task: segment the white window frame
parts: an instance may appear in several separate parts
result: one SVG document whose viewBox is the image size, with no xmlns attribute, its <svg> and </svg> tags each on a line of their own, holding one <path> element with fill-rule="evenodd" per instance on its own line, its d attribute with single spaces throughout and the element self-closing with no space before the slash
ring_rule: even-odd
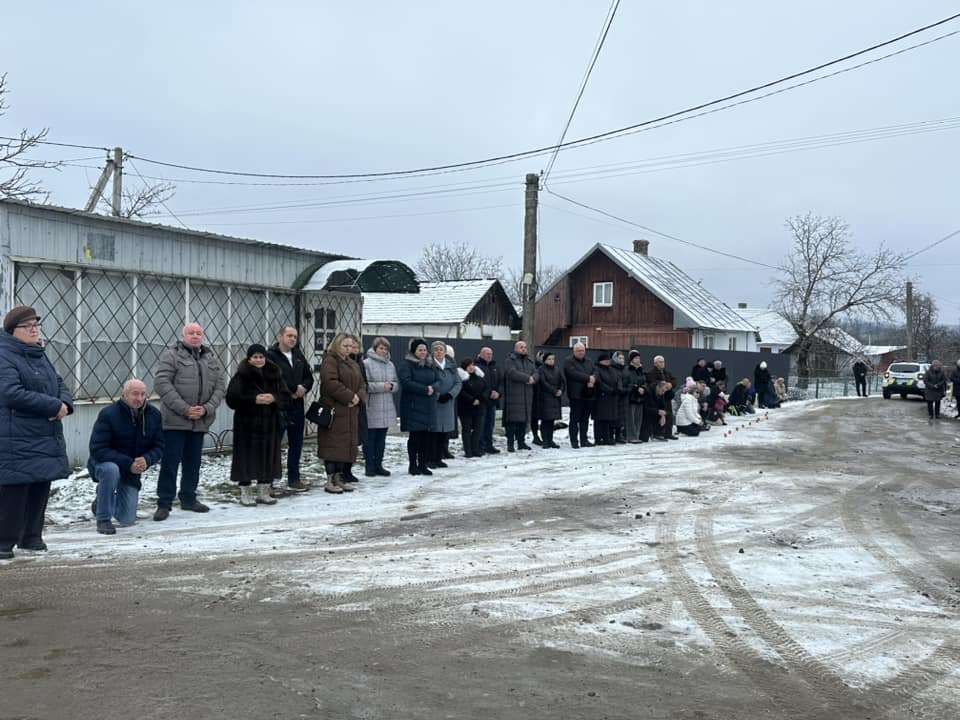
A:
<svg viewBox="0 0 960 720">
<path fill-rule="evenodd" d="M 703 349 L 714 349 L 715 345 L 715 335 L 703 335 Z"/>
<path fill-rule="evenodd" d="M 613 304 L 613 281 L 597 282 L 593 283 L 593 307 L 611 307 Z"/>
<path fill-rule="evenodd" d="M 582 343 L 586 349 L 589 347 L 589 336 L 571 336 L 569 339 L 569 347 L 573 348 L 572 347 L 578 343 Z"/>
<path fill-rule="evenodd" d="M 728 351 L 737 351 L 737 336 L 733 336 L 728 339 Z"/>
</svg>

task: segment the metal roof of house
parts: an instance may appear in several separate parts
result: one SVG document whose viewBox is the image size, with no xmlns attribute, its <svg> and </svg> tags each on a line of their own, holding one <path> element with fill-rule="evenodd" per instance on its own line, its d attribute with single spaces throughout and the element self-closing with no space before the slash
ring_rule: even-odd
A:
<svg viewBox="0 0 960 720">
<path fill-rule="evenodd" d="M 900 345 L 864 345 L 861 351 L 864 356 L 881 356 L 889 353 L 903 351 L 907 350 L 906 346 Z"/>
<path fill-rule="evenodd" d="M 494 285 L 500 282 L 495 279 L 468 280 L 420 283 L 420 293 L 408 294 L 368 292 L 363 292 L 363 323 L 369 325 L 400 324 L 448 324 L 461 323 Z"/>
<path fill-rule="evenodd" d="M 822 341 L 828 343 L 837 349 L 849 355 L 856 355 L 863 354 L 865 346 L 857 339 L 840 328 L 836 327 L 826 327 L 819 330 L 815 333 L 816 337 Z"/>
<path fill-rule="evenodd" d="M 716 296 L 669 261 L 624 249 L 598 243 L 570 268 L 574 269 L 598 249 L 627 273 L 680 315 L 674 322 L 675 327 L 694 327 L 719 330 L 749 332 L 755 331 L 753 325 L 745 320 Z"/>
<path fill-rule="evenodd" d="M 797 339 L 797 335 L 793 327 L 787 319 L 776 310 L 765 308 L 738 308 L 737 313 L 755 327 L 760 336 L 759 345 L 774 345 L 791 346 Z"/>
</svg>

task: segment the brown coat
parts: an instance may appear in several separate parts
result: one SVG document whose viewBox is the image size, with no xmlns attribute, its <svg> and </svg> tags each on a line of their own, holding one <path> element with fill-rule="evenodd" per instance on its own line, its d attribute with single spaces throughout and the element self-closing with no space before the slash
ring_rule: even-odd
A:
<svg viewBox="0 0 960 720">
<path fill-rule="evenodd" d="M 350 407 L 350 403 L 355 393 L 363 404 L 366 400 L 366 387 L 359 366 L 352 359 L 340 357 L 337 353 L 326 352 L 320 370 L 320 402 L 334 408 L 334 417 L 331 429 L 318 429 L 318 456 L 325 461 L 352 463 L 356 461 L 359 431 L 360 404 Z"/>
</svg>

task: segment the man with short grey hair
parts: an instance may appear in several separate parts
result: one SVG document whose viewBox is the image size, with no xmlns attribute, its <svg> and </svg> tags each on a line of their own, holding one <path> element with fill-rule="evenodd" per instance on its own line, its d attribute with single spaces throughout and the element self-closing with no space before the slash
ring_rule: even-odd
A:
<svg viewBox="0 0 960 720">
<path fill-rule="evenodd" d="M 574 449 L 581 447 L 590 447 L 594 444 L 589 441 L 588 434 L 589 423 L 593 410 L 596 379 L 593 362 L 586 354 L 586 346 L 578 341 L 573 347 L 573 355 L 565 359 L 563 366 L 563 371 L 570 408 L 569 437 L 571 445 Z"/>
<path fill-rule="evenodd" d="M 300 464 L 304 438 L 305 421 L 304 412 L 304 398 L 314 385 L 313 374 L 308 361 L 298 346 L 298 331 L 293 325 L 284 325 L 277 336 L 277 342 L 267 351 L 267 358 L 280 368 L 292 398 L 285 411 L 285 426 L 280 429 L 281 438 L 286 431 L 288 439 L 287 483 L 278 490 L 282 493 L 285 489 L 297 492 L 305 492 L 309 487 L 300 478 Z"/>
<path fill-rule="evenodd" d="M 196 495 L 205 433 L 214 422 L 217 409 L 223 400 L 225 393 L 224 368 L 213 349 L 203 344 L 204 332 L 198 323 L 189 323 L 183 329 L 182 340 L 161 355 L 154 373 L 155 388 L 160 398 L 164 435 L 164 453 L 157 485 L 158 505 L 153 520 L 162 521 L 168 519 L 177 487 L 177 469 L 181 469 L 179 498 L 181 509 L 205 514 L 210 508 L 197 500 Z"/>
<path fill-rule="evenodd" d="M 111 520 L 116 519 L 121 526 L 128 526 L 135 523 L 142 474 L 151 466 L 159 463 L 163 455 L 163 433 L 161 413 L 147 403 L 147 386 L 139 379 L 131 379 L 124 384 L 120 400 L 100 411 L 91 432 L 88 467 L 91 477 L 97 485 L 97 496 L 92 507 L 96 517 L 97 531 L 102 534 L 112 535 L 117 532 Z"/>
</svg>

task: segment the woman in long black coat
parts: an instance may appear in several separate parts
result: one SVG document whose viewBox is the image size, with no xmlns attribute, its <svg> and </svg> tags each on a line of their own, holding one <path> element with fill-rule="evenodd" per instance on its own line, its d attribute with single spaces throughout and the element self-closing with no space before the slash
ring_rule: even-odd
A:
<svg viewBox="0 0 960 720">
<path fill-rule="evenodd" d="M 266 348 L 254 343 L 248 348 L 246 359 L 241 361 L 236 372 L 229 382 L 225 397 L 227 405 L 234 410 L 233 425 L 233 455 L 231 465 L 231 480 L 240 486 L 242 506 L 254 506 L 258 503 L 273 504 L 277 501 L 270 495 L 271 483 L 282 476 L 280 423 L 292 398 L 279 366 L 266 359 Z M 252 483 L 257 484 L 255 494 Z"/>
<path fill-rule="evenodd" d="M 542 439 L 542 447 L 546 449 L 555 449 L 560 447 L 553 441 L 555 421 L 562 417 L 562 396 L 565 389 L 565 381 L 563 373 L 560 368 L 556 367 L 556 355 L 550 351 L 545 351 L 542 357 L 542 364 L 538 373 L 537 391 L 535 395 Z"/>
<path fill-rule="evenodd" d="M 486 408 L 485 399 L 487 392 L 487 384 L 482 370 L 478 368 L 472 358 L 468 357 L 462 360 L 458 369 L 458 374 L 461 381 L 461 389 L 456 399 L 457 407 L 457 413 L 460 423 L 465 457 L 479 457 L 483 455 L 482 446 L 483 425 Z"/>
<path fill-rule="evenodd" d="M 410 352 L 398 366 L 397 373 L 401 388 L 400 409 L 401 431 L 409 433 L 407 447 L 410 475 L 433 475 L 432 471 L 427 467 L 429 445 L 429 432 L 435 421 L 437 404 L 435 397 L 440 378 L 437 370 L 430 358 L 429 350 L 425 340 L 418 338 L 410 342 Z"/>
<path fill-rule="evenodd" d="M 620 417 L 620 404 L 622 396 L 622 369 L 611 366 L 611 355 L 607 353 L 600 353 L 595 368 L 596 379 L 595 436 L 597 445 L 614 445 L 614 433 Z"/>
</svg>

